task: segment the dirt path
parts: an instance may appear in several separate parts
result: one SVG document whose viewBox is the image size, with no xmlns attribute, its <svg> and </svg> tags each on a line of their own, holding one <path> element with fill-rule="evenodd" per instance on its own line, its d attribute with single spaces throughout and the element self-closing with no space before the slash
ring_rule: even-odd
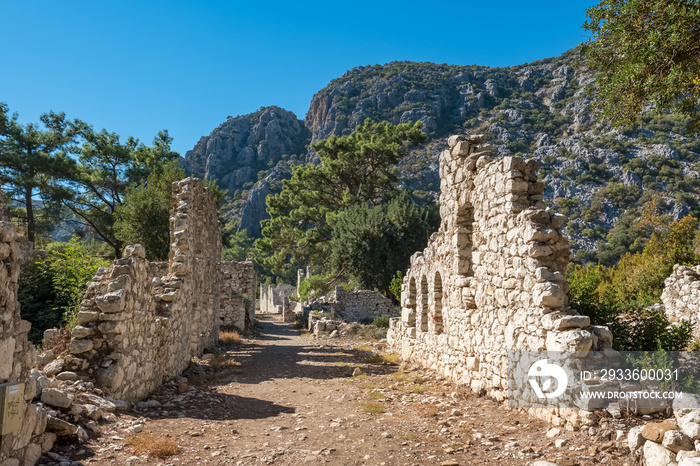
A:
<svg viewBox="0 0 700 466">
<path fill-rule="evenodd" d="M 114 423 L 102 426 L 102 436 L 61 453 L 82 464 L 243 465 L 275 464 L 280 465 L 316 464 L 347 465 L 460 465 L 483 464 L 501 465 L 532 464 L 538 460 L 550 460 L 561 466 L 577 464 L 632 464 L 609 440 L 625 423 L 611 419 L 593 432 L 560 432 L 557 436 L 547 437 L 548 425 L 502 407 L 498 403 L 456 387 L 418 366 L 404 367 L 382 349 L 383 344 L 341 339 L 316 339 L 301 335 L 289 325 L 272 321 L 261 315 L 262 337 L 222 349 L 222 353 L 194 368 L 189 380 L 169 383 L 148 399 L 154 407 L 119 415 Z M 147 450 L 155 451 L 159 441 L 176 454 L 162 458 L 148 456 Z M 137 451 L 133 443 L 144 442 L 145 450 Z M 136 432 L 135 441 L 126 440 Z M 362 374 L 351 375 L 359 367 Z"/>
</svg>

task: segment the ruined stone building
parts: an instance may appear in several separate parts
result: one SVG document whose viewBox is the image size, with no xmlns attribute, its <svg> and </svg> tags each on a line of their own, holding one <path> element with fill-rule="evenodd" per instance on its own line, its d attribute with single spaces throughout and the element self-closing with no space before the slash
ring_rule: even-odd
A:
<svg viewBox="0 0 700 466">
<path fill-rule="evenodd" d="M 664 290 L 661 297 L 665 312 L 671 322 L 676 322 L 680 320 L 686 320 L 694 324 L 695 337 L 700 340 L 700 265 L 693 267 L 675 265 L 672 274 L 665 281 L 664 286 Z"/>
<path fill-rule="evenodd" d="M 514 157 L 494 158 L 482 136 L 453 136 L 448 139 L 449 149 L 442 152 L 440 159 L 441 190 L 440 199 L 441 224 L 424 251 L 414 254 L 402 285 L 401 318 L 392 319 L 388 337 L 389 343 L 406 359 L 417 361 L 451 379 L 502 400 L 507 396 L 508 351 L 573 350 L 583 353 L 612 347 L 612 336 L 607 328 L 591 326 L 589 317 L 578 315 L 567 306 L 565 270 L 571 255 L 568 241 L 560 231 L 565 219 L 544 207 L 542 183 L 537 181 L 537 163 Z M 550 409 L 536 414 L 556 423 L 579 422 L 574 414 Z"/>
<path fill-rule="evenodd" d="M 257 279 L 252 260 L 247 260 L 243 262 L 225 261 L 220 263 L 220 310 L 219 314 L 220 326 L 232 326 L 242 331 L 250 331 L 254 323 Z"/>
<path fill-rule="evenodd" d="M 174 184 L 170 225 L 171 250 L 168 263 L 151 263 L 145 260 L 145 249 L 141 245 L 126 246 L 123 259 L 116 260 L 109 268 L 101 268 L 90 283 L 78 316 L 78 326 L 73 329 L 69 355 L 65 357 L 64 370 L 75 371 L 83 379 L 93 380 L 110 391 L 115 398 L 131 401 L 144 397 L 165 381 L 179 374 L 189 363 L 192 356 L 200 356 L 205 348 L 216 346 L 220 324 L 244 325 L 251 320 L 254 304 L 245 305 L 245 298 L 254 300 L 255 276 L 251 263 L 221 263 L 221 235 L 216 205 L 200 179 L 188 178 Z"/>
<path fill-rule="evenodd" d="M 21 428 L 0 437 L 0 464 L 7 465 L 34 464 L 42 454 L 50 450 L 55 442 L 56 434 L 45 431 L 47 424 L 47 412 L 40 406 L 31 402 L 36 393 L 36 382 L 29 377 L 35 358 L 35 347 L 26 339 L 30 328 L 30 323 L 20 319 L 20 306 L 17 298 L 18 280 L 23 254 L 13 225 L 4 218 L 5 207 L 4 198 L 0 190 L 0 384 L 13 383 L 22 383 L 19 402 L 13 408 L 15 416 L 21 419 Z"/>
</svg>

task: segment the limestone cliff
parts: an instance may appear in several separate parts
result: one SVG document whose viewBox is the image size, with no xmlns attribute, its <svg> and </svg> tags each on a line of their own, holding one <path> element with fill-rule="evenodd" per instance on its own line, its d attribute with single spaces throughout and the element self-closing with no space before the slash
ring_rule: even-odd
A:
<svg viewBox="0 0 700 466">
<path fill-rule="evenodd" d="M 515 155 L 538 160 L 540 178 L 545 184 L 545 202 L 570 218 L 564 230 L 573 239 L 572 246 L 583 258 L 591 250 L 605 248 L 606 237 L 627 210 L 638 207 L 644 202 L 646 193 L 657 191 L 664 194 L 667 212 L 678 218 L 690 213 L 700 215 L 700 139 L 686 134 L 684 119 L 666 115 L 645 114 L 639 127 L 616 132 L 597 118 L 589 106 L 595 99 L 595 77 L 579 63 L 579 50 L 573 49 L 557 57 L 511 67 L 496 68 L 425 63 L 401 62 L 353 68 L 314 95 L 303 123 L 282 109 L 272 108 L 263 112 L 270 121 L 264 128 L 262 115 L 257 126 L 251 123 L 257 113 L 228 120 L 186 155 L 189 164 L 199 167 L 201 174 L 219 179 L 232 195 L 241 199 L 231 215 L 239 217 L 246 212 L 250 229 L 262 218 L 265 194 L 275 191 L 268 188 L 290 174 L 289 170 L 260 173 L 248 163 L 261 153 L 269 168 L 275 165 L 281 155 L 307 153 L 304 144 L 334 135 L 348 134 L 366 118 L 397 123 L 420 120 L 429 136 L 428 141 L 398 165 L 401 186 L 427 191 L 436 196 L 439 190 L 438 155 L 444 148 L 444 139 L 448 134 L 484 133 L 497 156 Z M 613 261 L 628 245 L 611 247 L 606 253 Z M 287 137 L 267 136 L 271 124 L 270 134 L 284 133 Z M 226 136 L 234 128 L 241 134 Z M 304 161 L 313 161 L 311 150 Z"/>
</svg>

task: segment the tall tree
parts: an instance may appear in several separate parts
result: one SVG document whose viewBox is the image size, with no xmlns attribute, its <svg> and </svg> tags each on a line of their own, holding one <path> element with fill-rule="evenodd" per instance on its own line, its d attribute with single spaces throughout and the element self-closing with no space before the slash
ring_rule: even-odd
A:
<svg viewBox="0 0 700 466">
<path fill-rule="evenodd" d="M 421 122 L 400 124 L 395 126 L 387 122 L 375 123 L 368 119 L 362 125 L 357 127 L 355 133 L 343 137 L 332 136 L 313 145 L 321 160 L 321 164 L 294 166 L 291 179 L 283 181 L 283 189 L 279 194 L 268 196 L 267 203 L 271 218 L 263 222 L 262 233 L 263 237 L 256 242 L 257 258 L 263 265 L 276 274 L 303 264 L 320 266 L 328 264 L 331 230 L 327 220 L 328 215 L 355 205 L 373 206 L 386 202 L 396 194 L 396 163 L 407 155 L 409 147 L 425 140 Z"/>
<path fill-rule="evenodd" d="M 652 104 L 658 109 L 669 109 L 691 116 L 693 130 L 700 130 L 700 40 L 700 3 L 696 0 L 602 0 L 599 4 L 587 10 L 588 20 L 583 26 L 594 34 L 585 46 L 587 66 L 600 72 L 598 79 L 600 108 L 604 116 L 610 118 L 613 125 L 620 126 L 635 122 L 637 117 L 648 104 Z"/>
<path fill-rule="evenodd" d="M 12 201 L 24 206 L 27 236 L 30 241 L 34 241 L 38 228 L 35 207 L 35 195 L 41 195 L 46 198 L 49 192 L 57 187 L 56 180 L 66 177 L 75 167 L 75 162 L 67 155 L 67 148 L 73 142 L 82 123 L 77 120 L 68 121 L 63 113 L 50 112 L 40 115 L 41 125 L 30 123 L 25 125 L 19 124 L 17 114 L 8 115 L 9 110 L 6 104 L 0 102 L 0 182 Z"/>
<path fill-rule="evenodd" d="M 70 177 L 64 190 L 56 195 L 54 199 L 69 209 L 82 224 L 90 229 L 114 250 L 115 257 L 119 257 L 123 246 L 122 240 L 115 235 L 114 226 L 116 209 L 124 202 L 124 195 L 128 187 L 136 187 L 144 184 L 151 173 L 161 170 L 164 163 L 176 158 L 178 154 L 170 150 L 171 139 L 166 131 L 160 132 L 153 141 L 153 147 L 146 146 L 131 136 L 122 144 L 119 135 L 105 131 L 96 132 L 90 127 L 83 127 L 81 132 L 84 142 L 80 148 L 77 168 Z"/>
<path fill-rule="evenodd" d="M 164 164 L 163 169 L 152 172 L 145 183 L 127 188 L 122 204 L 117 206 L 114 226 L 116 238 L 124 244 L 141 243 L 146 249 L 146 253 L 149 260 L 167 260 L 170 245 L 169 230 L 169 224 L 171 205 L 172 183 L 185 177 L 185 171 L 178 167 L 176 159 Z"/>
<path fill-rule="evenodd" d="M 366 289 L 376 289 L 386 294 L 390 292 L 391 279 L 397 271 L 403 271 L 408 268 L 411 255 L 425 247 L 431 233 L 437 230 L 440 220 L 438 205 L 432 202 L 422 207 L 415 204 L 406 192 L 385 204 L 368 208 L 362 205 L 351 207 L 340 213 L 329 218 L 329 222 L 332 229 L 331 250 L 331 262 L 335 271 L 343 270 L 351 280 Z"/>
</svg>

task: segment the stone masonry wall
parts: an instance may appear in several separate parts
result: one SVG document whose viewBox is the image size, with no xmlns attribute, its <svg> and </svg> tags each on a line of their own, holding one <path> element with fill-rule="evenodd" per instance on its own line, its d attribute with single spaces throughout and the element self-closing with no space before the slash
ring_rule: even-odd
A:
<svg viewBox="0 0 700 466">
<path fill-rule="evenodd" d="M 346 291 L 341 287 L 337 287 L 334 291 L 329 294 L 328 302 L 332 304 L 333 313 L 332 318 L 342 320 L 346 322 L 361 322 L 370 321 L 379 316 L 386 315 L 393 317 L 398 315 L 396 308 L 392 301 L 378 292 L 370 290 Z"/>
<path fill-rule="evenodd" d="M 495 158 L 482 136 L 453 136 L 448 139 L 449 148 L 440 155 L 441 194 L 440 198 L 441 224 L 438 232 L 433 234 L 426 249 L 413 255 L 402 286 L 402 317 L 392 320 L 387 340 L 404 358 L 418 361 L 451 379 L 501 400 L 507 398 L 507 351 L 579 351 L 582 355 L 589 351 L 612 347 L 612 335 L 606 327 L 590 327 L 590 319 L 568 308 L 564 272 L 571 255 L 568 241 L 560 232 L 565 218 L 546 209 L 542 201 L 543 184 L 537 181 L 537 163 L 514 157 Z M 550 410 L 543 410 L 534 414 L 551 422 L 577 424 L 587 417 L 586 413 Z"/>
<path fill-rule="evenodd" d="M 675 265 L 671 276 L 665 280 L 665 286 L 661 298 L 667 315 L 672 322 L 681 320 L 686 320 L 695 324 L 695 336 L 700 339 L 700 266 L 691 267 Z"/>
<path fill-rule="evenodd" d="M 35 347 L 27 340 L 27 334 L 30 329 L 30 323 L 20 319 L 20 306 L 17 298 L 18 280 L 22 258 L 20 249 L 15 242 L 16 234 L 14 227 L 2 217 L 0 212 L 0 378 L 0 383 L 17 382 L 24 383 L 23 404 L 17 407 L 22 417 L 22 426 L 19 431 L 0 437 L 0 465 L 6 466 L 33 465 L 42 454 L 50 450 L 56 438 L 56 434 L 44 432 L 47 424 L 47 413 L 43 408 L 30 402 L 36 393 L 36 381 L 29 376 L 35 360 Z M 4 197 L 0 191 L 0 211 L 4 213 Z"/>
<path fill-rule="evenodd" d="M 296 294 L 297 290 L 293 286 L 286 284 L 281 284 L 276 287 L 270 285 L 267 287 L 261 284 L 260 287 L 260 311 L 263 313 L 283 313 L 284 300 L 290 296 Z"/>
<path fill-rule="evenodd" d="M 78 316 L 79 325 L 73 329 L 69 355 L 64 359 L 64 370 L 76 371 L 82 379 L 94 380 L 101 386 L 109 389 L 114 397 L 129 401 L 138 400 L 152 391 L 166 380 L 179 374 L 189 363 L 192 356 L 201 355 L 204 349 L 215 345 L 218 339 L 221 238 L 216 205 L 201 180 L 189 178 L 173 184 L 173 195 L 171 203 L 170 234 L 171 247 L 167 272 L 164 276 L 154 276 L 165 266 L 146 262 L 144 249 L 141 245 L 126 246 L 123 259 L 116 260 L 109 268 L 100 268 L 89 285 Z"/>
<path fill-rule="evenodd" d="M 241 262 L 227 261 L 221 263 L 220 272 L 220 310 L 219 317 L 221 326 L 234 326 L 241 331 L 250 331 L 253 325 L 255 308 L 256 278 L 253 262 L 249 261 Z M 245 306 L 248 301 L 248 307 Z"/>
</svg>

